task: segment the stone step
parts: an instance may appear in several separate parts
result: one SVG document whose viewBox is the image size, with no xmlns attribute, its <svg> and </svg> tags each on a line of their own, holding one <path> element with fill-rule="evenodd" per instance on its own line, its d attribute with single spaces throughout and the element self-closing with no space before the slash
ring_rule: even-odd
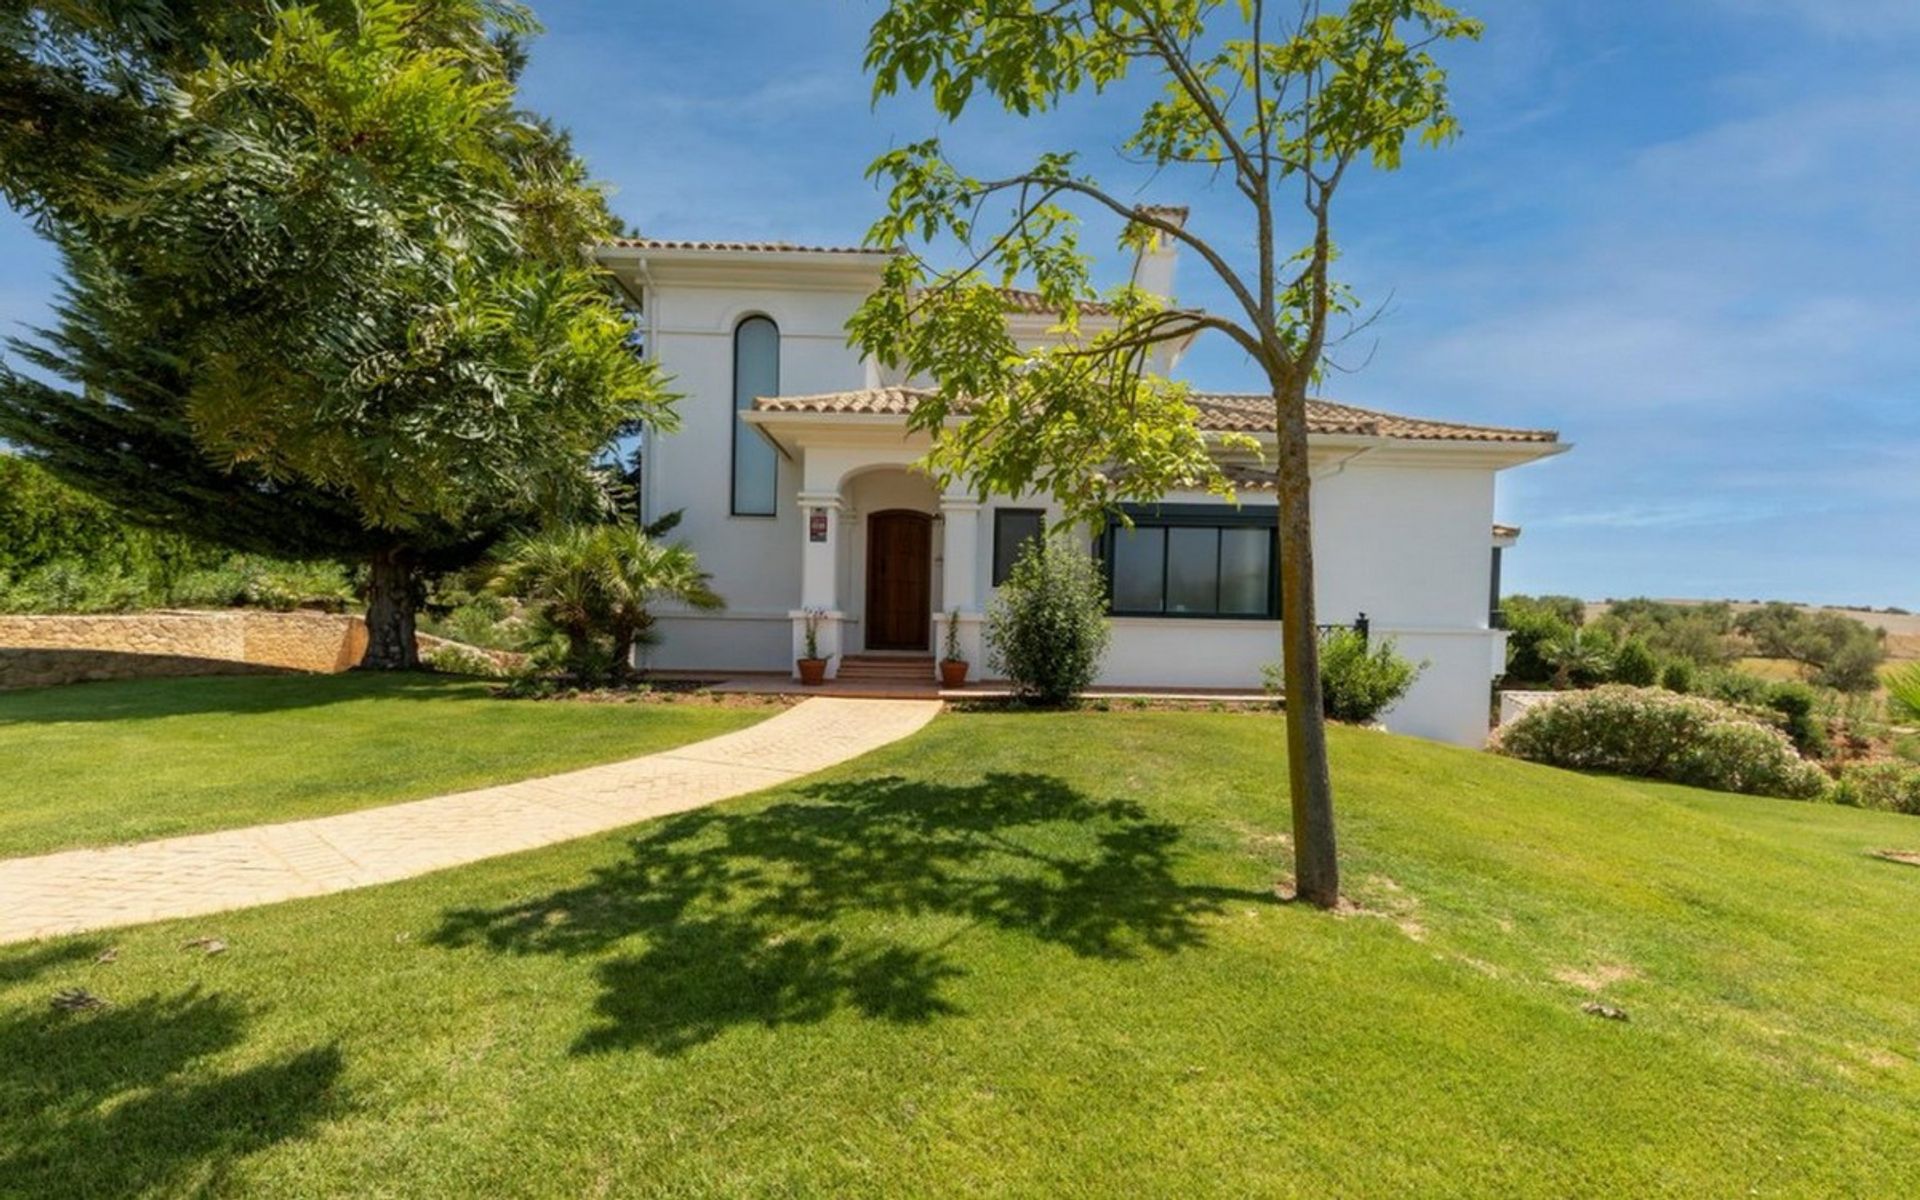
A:
<svg viewBox="0 0 1920 1200">
<path fill-rule="evenodd" d="M 931 680 L 933 676 L 933 660 L 931 656 L 894 657 L 888 656 L 848 655 L 842 659 L 837 675 L 840 680 Z"/>
</svg>

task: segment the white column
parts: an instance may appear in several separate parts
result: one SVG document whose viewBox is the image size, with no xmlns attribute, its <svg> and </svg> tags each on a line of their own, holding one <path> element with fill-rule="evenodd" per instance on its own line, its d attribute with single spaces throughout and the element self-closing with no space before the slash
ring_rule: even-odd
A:
<svg viewBox="0 0 1920 1200">
<path fill-rule="evenodd" d="M 842 502 L 839 494 L 803 491 L 797 496 L 802 514 L 802 556 L 801 607 L 833 611 L 838 609 L 838 564 Z"/>
<path fill-rule="evenodd" d="M 810 609 L 824 614 L 817 618 L 817 651 L 828 660 L 827 676 L 836 676 L 842 649 L 842 627 L 843 617 L 838 598 L 839 566 L 843 504 L 838 492 L 803 491 L 798 494 L 802 536 L 800 608 L 790 613 L 793 626 L 793 651 L 796 660 L 804 655 L 807 615 Z"/>
<path fill-rule="evenodd" d="M 977 575 L 980 503 L 971 497 L 942 496 L 940 504 L 944 530 L 942 596 L 946 608 L 970 612 L 978 610 L 980 602 Z"/>
<path fill-rule="evenodd" d="M 936 615 L 935 632 L 940 641 L 934 647 L 936 660 L 945 655 L 948 615 L 958 612 L 958 643 L 961 656 L 975 664 L 975 678 L 980 674 L 982 599 L 978 567 L 980 552 L 980 502 L 970 495 L 948 495 L 940 500 L 943 530 L 942 561 L 942 598 L 946 612 Z"/>
</svg>

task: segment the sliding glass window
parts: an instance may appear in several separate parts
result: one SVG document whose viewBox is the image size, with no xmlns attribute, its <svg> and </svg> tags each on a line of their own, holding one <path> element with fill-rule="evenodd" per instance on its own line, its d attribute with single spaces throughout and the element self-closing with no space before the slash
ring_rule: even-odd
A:
<svg viewBox="0 0 1920 1200">
<path fill-rule="evenodd" d="M 1129 509 L 1133 527 L 1111 526 L 1102 537 L 1102 552 L 1109 578 L 1112 614 L 1137 616 L 1270 618 L 1279 614 L 1273 567 L 1277 559 L 1275 518 L 1271 512 L 1209 505 L 1164 505 Z"/>
</svg>

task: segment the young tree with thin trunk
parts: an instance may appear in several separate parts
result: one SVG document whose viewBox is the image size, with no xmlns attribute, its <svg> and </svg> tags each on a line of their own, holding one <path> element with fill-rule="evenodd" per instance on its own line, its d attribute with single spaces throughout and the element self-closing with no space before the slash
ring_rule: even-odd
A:
<svg viewBox="0 0 1920 1200">
<path fill-rule="evenodd" d="M 1281 623 L 1297 895 L 1322 907 L 1338 903 L 1338 871 L 1314 615 L 1306 398 L 1354 305 L 1334 276 L 1333 200 L 1354 163 L 1393 170 L 1409 137 L 1437 146 L 1457 132 L 1434 45 L 1479 34 L 1480 26 L 1438 0 L 1358 0 L 1271 5 L 1254 0 L 895 0 L 871 28 L 867 56 L 876 98 L 925 87 L 942 117 L 957 118 L 980 96 L 1025 117 L 1146 70 L 1165 86 L 1125 133 L 1124 151 L 1159 172 L 1184 167 L 1231 182 L 1244 222 L 1218 237 L 1205 237 L 1166 209 L 1137 203 L 1078 169 L 1072 153 L 1045 153 L 1028 169 L 993 180 L 965 176 L 931 139 L 881 155 L 870 172 L 889 186 L 888 213 L 871 228 L 869 244 L 901 251 L 851 326 L 854 341 L 885 364 L 937 383 L 909 420 L 935 438 L 929 465 L 984 492 L 1046 491 L 1073 517 L 1097 517 L 1184 485 L 1231 494 L 1183 386 L 1153 372 L 1156 351 L 1210 330 L 1233 340 L 1262 372 L 1273 402 L 1279 508 Z M 1079 308 L 1095 296 L 1076 234 L 1075 205 L 1122 219 L 1122 243 L 1139 249 L 1165 238 L 1194 254 L 1234 300 L 1226 314 L 1175 308 L 1130 286 L 1107 297 L 1115 327 L 1089 336 L 1079 331 Z M 1070 336 L 1034 350 L 1016 346 L 1006 326 L 1004 287 L 1027 275 Z M 960 267 L 932 266 L 935 249 L 958 246 Z"/>
</svg>

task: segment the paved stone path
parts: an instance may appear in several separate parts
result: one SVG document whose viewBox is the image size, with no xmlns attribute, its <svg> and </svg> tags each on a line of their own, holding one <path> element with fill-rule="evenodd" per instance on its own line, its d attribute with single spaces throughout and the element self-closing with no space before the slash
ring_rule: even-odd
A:
<svg viewBox="0 0 1920 1200">
<path fill-rule="evenodd" d="M 641 758 L 505 785 L 315 819 L 0 862 L 0 943 L 208 913 L 373 885 L 568 840 L 772 787 L 868 752 L 919 730 L 941 709 L 937 700 L 864 700 L 820 697 L 737 732 Z"/>
</svg>

